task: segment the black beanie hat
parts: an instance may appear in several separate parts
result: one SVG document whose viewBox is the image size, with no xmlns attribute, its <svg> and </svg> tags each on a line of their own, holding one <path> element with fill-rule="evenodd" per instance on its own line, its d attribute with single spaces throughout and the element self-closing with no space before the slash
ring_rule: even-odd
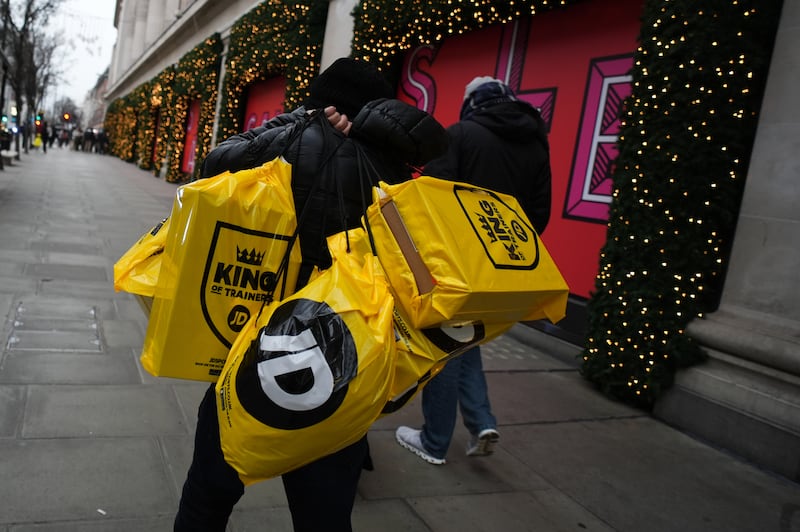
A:
<svg viewBox="0 0 800 532">
<path fill-rule="evenodd" d="M 305 105 L 308 109 L 317 108 L 322 108 L 329 105 L 335 106 L 339 112 L 345 114 L 352 120 L 363 106 L 370 101 L 382 98 L 395 98 L 394 90 L 374 65 L 364 61 L 360 61 L 350 58 L 339 58 L 313 80 L 310 86 L 310 96 Z"/>
</svg>

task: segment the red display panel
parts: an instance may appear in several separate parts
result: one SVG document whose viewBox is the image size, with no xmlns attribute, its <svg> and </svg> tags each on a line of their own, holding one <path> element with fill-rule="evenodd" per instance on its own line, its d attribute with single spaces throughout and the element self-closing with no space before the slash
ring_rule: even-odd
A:
<svg viewBox="0 0 800 532">
<path fill-rule="evenodd" d="M 188 174 L 192 174 L 194 170 L 195 158 L 197 143 L 198 128 L 200 109 L 200 99 L 194 99 L 189 104 L 187 113 L 186 136 L 183 153 L 181 171 Z"/>
<path fill-rule="evenodd" d="M 593 290 L 598 268 L 600 250 L 605 242 L 608 212 L 612 191 L 610 178 L 616 153 L 615 144 L 619 127 L 618 115 L 625 97 L 630 94 L 630 70 L 640 28 L 641 0 L 619 0 L 611 10 L 606 2 L 593 0 L 447 39 L 435 47 L 423 46 L 410 50 L 405 59 L 398 98 L 431 112 L 445 127 L 457 121 L 466 84 L 476 76 L 489 75 L 506 82 L 520 98 L 539 108 L 548 126 L 553 177 L 553 199 L 551 220 L 542 238 L 575 295 L 588 298 Z"/>
<path fill-rule="evenodd" d="M 247 90 L 245 114 L 243 125 L 243 131 L 244 131 L 260 126 L 265 122 L 277 115 L 283 113 L 283 103 L 285 99 L 285 78 L 281 76 L 277 76 L 269 79 L 252 84 Z"/>
</svg>

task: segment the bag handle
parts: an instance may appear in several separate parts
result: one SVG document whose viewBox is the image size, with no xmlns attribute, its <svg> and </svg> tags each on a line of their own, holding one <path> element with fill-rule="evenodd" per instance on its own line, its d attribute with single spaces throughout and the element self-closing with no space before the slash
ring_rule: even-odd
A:
<svg viewBox="0 0 800 532">
<path fill-rule="evenodd" d="M 287 248 L 282 258 L 273 280 L 267 288 L 266 298 L 262 302 L 257 318 L 259 319 L 265 305 L 272 303 L 274 299 L 274 294 L 280 280 L 281 284 L 280 300 L 284 298 L 286 289 L 288 267 L 292 250 L 298 238 L 300 230 L 310 211 L 311 200 L 319 189 L 322 179 L 316 179 L 309 191 L 308 199 L 297 219 L 295 230 L 288 240 Z M 298 142 L 298 155 L 302 150 L 303 134 L 308 127 L 316 121 L 322 125 L 323 139 L 323 146 L 328 146 L 330 135 L 325 126 L 327 121 L 324 117 L 324 113 L 314 112 L 302 125 L 290 134 L 286 144 L 280 153 L 279 157 L 284 157 L 294 142 Z M 325 167 L 329 172 L 328 163 L 339 148 L 335 148 L 328 152 L 319 164 L 318 173 Z M 297 164 L 291 164 L 291 169 L 293 182 Z"/>
<path fill-rule="evenodd" d="M 367 215 L 367 210 L 368 206 L 365 201 L 366 193 L 364 186 L 366 180 L 371 188 L 378 184 L 375 178 L 379 178 L 379 173 L 372 162 L 366 154 L 361 146 L 356 144 L 356 155 L 361 197 L 362 201 L 362 216 L 363 222 L 369 241 L 373 256 L 377 256 L 377 252 L 373 233 Z M 347 239 L 347 248 L 349 252 L 349 239 Z"/>
</svg>

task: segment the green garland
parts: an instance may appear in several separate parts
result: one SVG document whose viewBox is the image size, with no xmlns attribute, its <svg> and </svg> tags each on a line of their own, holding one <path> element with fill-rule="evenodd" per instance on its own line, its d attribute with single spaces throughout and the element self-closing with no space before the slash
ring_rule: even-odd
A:
<svg viewBox="0 0 800 532">
<path fill-rule="evenodd" d="M 169 140 L 168 132 L 172 115 L 169 103 L 172 99 L 173 84 L 175 67 L 171 65 L 163 70 L 151 83 L 152 91 L 150 95 L 151 121 L 147 128 L 153 131 L 153 156 L 149 168 L 158 177 L 167 157 L 167 148 Z"/>
<path fill-rule="evenodd" d="M 229 49 L 227 53 L 222 99 L 217 138 L 224 139 L 241 131 L 244 108 L 243 96 L 246 88 L 254 82 L 263 80 L 275 75 L 283 74 L 286 79 L 285 109 L 290 110 L 300 105 L 307 96 L 307 87 L 319 71 L 322 42 L 329 3 L 317 0 L 300 0 L 293 2 L 264 2 L 239 19 L 232 27 Z"/>
<path fill-rule="evenodd" d="M 200 100 L 201 106 L 198 122 L 197 146 L 194 156 L 196 161 L 201 161 L 206 155 L 210 147 L 218 90 L 218 76 L 223 46 L 220 35 L 216 33 L 182 57 L 175 68 L 171 104 L 170 121 L 168 127 L 163 128 L 165 135 L 164 144 L 169 147 L 169 163 L 165 179 L 169 182 L 182 182 L 198 178 L 200 169 L 198 164 L 190 176 L 181 171 L 182 156 L 186 140 L 186 127 L 189 104 L 194 100 Z"/>
<path fill-rule="evenodd" d="M 575 4 L 580 0 L 524 0 L 513 2 L 498 0 L 469 1 L 447 0 L 412 0 L 404 1 L 382 0 L 363 0 L 354 11 L 354 25 L 353 56 L 379 64 L 389 72 L 395 71 L 401 66 L 397 63 L 403 52 L 415 47 L 439 42 L 447 37 L 466 33 L 549 10 Z"/>
<path fill-rule="evenodd" d="M 693 0 L 646 1 L 633 78 L 633 93 L 628 101 L 620 136 L 607 240 L 602 250 L 595 292 L 588 303 L 589 329 L 581 372 L 608 394 L 649 409 L 664 389 L 672 384 L 676 369 L 704 360 L 703 351 L 684 331 L 688 323 L 717 307 L 730 251 L 781 5 L 781 1 L 743 2 L 732 0 L 711 0 L 700 3 Z"/>
<path fill-rule="evenodd" d="M 136 117 L 136 138 L 135 142 L 134 155 L 137 165 L 141 168 L 147 170 L 151 170 L 153 166 L 152 155 L 152 148 L 155 136 L 154 119 L 154 114 L 150 97 L 153 91 L 155 80 L 151 80 L 136 88 L 132 94 L 131 102 L 133 106 Z"/>
<path fill-rule="evenodd" d="M 135 132 L 133 127 L 135 124 L 135 113 L 132 106 L 128 102 L 128 97 L 114 99 L 109 105 L 104 122 L 104 127 L 109 137 L 109 152 L 114 155 L 123 160 L 129 162 L 133 161 L 134 144 Z"/>
</svg>

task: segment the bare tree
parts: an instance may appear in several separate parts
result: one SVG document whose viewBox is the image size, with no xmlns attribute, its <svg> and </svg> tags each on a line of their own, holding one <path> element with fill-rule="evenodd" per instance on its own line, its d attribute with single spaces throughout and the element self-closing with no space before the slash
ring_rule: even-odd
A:
<svg viewBox="0 0 800 532">
<path fill-rule="evenodd" d="M 9 48 L 10 81 L 16 100 L 17 109 L 26 111 L 24 118 L 20 117 L 21 122 L 26 126 L 24 130 L 23 145 L 26 152 L 29 141 L 30 129 L 33 122 L 33 116 L 42 100 L 49 85 L 55 82 L 60 74 L 54 67 L 53 61 L 57 43 L 55 38 L 46 36 L 45 27 L 48 20 L 64 0 L 17 0 L 13 3 L 9 0 L 5 0 L 2 6 L 4 18 L 7 22 L 6 32 L 7 44 Z"/>
</svg>

